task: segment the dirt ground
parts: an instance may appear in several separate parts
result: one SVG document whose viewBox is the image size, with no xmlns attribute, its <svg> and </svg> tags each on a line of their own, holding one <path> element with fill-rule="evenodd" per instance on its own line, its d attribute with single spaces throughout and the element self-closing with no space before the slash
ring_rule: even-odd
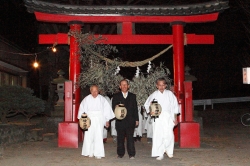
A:
<svg viewBox="0 0 250 166">
<path fill-rule="evenodd" d="M 250 127 L 243 126 L 240 122 L 240 117 L 243 113 L 250 112 L 249 109 L 235 109 L 228 108 L 223 110 L 219 108 L 220 109 L 208 110 L 205 111 L 199 110 L 199 114 L 203 119 L 203 129 L 201 133 L 201 147 L 196 149 L 185 149 L 179 148 L 177 143 L 174 152 L 174 158 L 170 159 L 165 155 L 165 159 L 158 161 L 150 156 L 151 152 L 151 146 L 153 145 L 147 143 L 146 138 L 142 138 L 142 142 L 135 142 L 136 150 L 136 155 L 134 160 L 130 160 L 127 154 L 121 159 L 116 159 L 116 144 L 112 143 L 112 139 L 110 136 L 105 146 L 105 151 L 106 157 L 99 160 L 94 158 L 84 157 L 80 155 L 81 153 L 82 143 L 79 143 L 79 148 L 58 148 L 57 143 L 57 139 L 46 142 L 45 141 L 37 142 L 26 142 L 19 144 L 10 145 L 2 149 L 3 153 L 0 157 L 0 166 L 17 166 L 15 165 L 24 166 L 65 166 L 100 165 L 107 166 L 114 165 L 118 166 L 137 165 L 158 165 L 181 166 L 249 166 L 250 164 L 249 154 L 250 144 Z"/>
</svg>

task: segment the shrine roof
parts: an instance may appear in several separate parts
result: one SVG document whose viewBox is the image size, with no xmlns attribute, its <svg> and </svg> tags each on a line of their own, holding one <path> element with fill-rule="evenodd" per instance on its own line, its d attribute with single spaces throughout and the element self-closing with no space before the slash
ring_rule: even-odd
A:
<svg viewBox="0 0 250 166">
<path fill-rule="evenodd" d="M 29 13 L 38 12 L 56 14 L 75 15 L 82 16 L 97 16 L 101 15 L 108 16 L 180 16 L 204 14 L 220 12 L 230 7 L 228 6 L 229 0 L 215 0 L 208 2 L 191 4 L 183 5 L 173 5 L 169 6 L 165 5 L 156 6 L 146 5 L 125 5 L 113 6 L 115 5 L 109 6 L 110 5 L 105 6 L 101 6 L 93 5 L 89 6 L 77 5 L 66 5 L 55 3 L 46 2 L 41 0 L 24 0 L 25 5 Z"/>
</svg>

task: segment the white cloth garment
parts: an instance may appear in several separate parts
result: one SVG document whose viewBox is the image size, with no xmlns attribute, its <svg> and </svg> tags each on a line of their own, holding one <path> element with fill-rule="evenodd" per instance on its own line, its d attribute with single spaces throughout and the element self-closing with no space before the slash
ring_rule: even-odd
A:
<svg viewBox="0 0 250 166">
<path fill-rule="evenodd" d="M 125 93 L 122 92 L 124 98 L 126 98 L 128 94 L 128 93 L 129 92 Z"/>
<path fill-rule="evenodd" d="M 153 135 L 152 153 L 151 154 L 152 157 L 162 156 L 165 152 L 169 155 L 173 155 L 174 145 L 174 137 L 173 130 L 174 126 L 175 114 L 177 114 L 181 111 L 179 111 L 179 107 L 176 96 L 169 90 L 164 90 L 162 94 L 159 90 L 157 90 L 149 96 L 147 100 L 144 105 L 148 113 L 149 113 L 149 107 L 154 98 L 161 105 L 162 109 L 162 111 L 158 118 L 154 119 L 152 119 Z"/>
<path fill-rule="evenodd" d="M 104 127 L 103 130 L 103 139 L 107 138 L 107 134 L 108 132 L 107 128 Z M 107 100 L 111 107 L 112 107 L 110 98 L 107 96 L 105 96 L 103 97 Z"/>
<path fill-rule="evenodd" d="M 133 137 L 139 136 L 142 137 L 142 134 L 145 133 L 145 126 L 146 118 L 145 120 L 145 116 L 144 112 L 142 117 L 141 110 L 141 106 L 138 106 L 138 112 L 139 122 L 138 127 L 135 128 Z M 143 118 L 144 116 L 144 120 Z"/>
<path fill-rule="evenodd" d="M 115 126 L 116 120 L 115 119 L 111 121 L 111 135 L 113 136 L 117 136 L 117 132 Z"/>
<path fill-rule="evenodd" d="M 108 133 L 107 128 L 104 127 L 103 130 L 103 139 L 106 139 L 107 137 L 107 131 Z"/>
<path fill-rule="evenodd" d="M 145 124 L 145 129 L 147 134 L 147 138 L 153 138 L 153 128 L 152 124 L 153 120 L 150 116 L 151 115 L 147 115 L 146 121 Z"/>
<path fill-rule="evenodd" d="M 142 125 L 142 134 L 147 133 L 146 128 L 145 130 L 145 126 L 147 121 L 147 113 L 145 108 L 143 114 L 142 119 L 142 123 L 141 121 Z"/>
<path fill-rule="evenodd" d="M 84 98 L 80 105 L 78 115 L 78 119 L 82 118 L 81 117 L 81 114 L 85 112 L 87 115 L 91 120 L 91 125 L 88 130 L 84 132 L 84 138 L 82 150 L 82 155 L 87 156 L 105 157 L 104 147 L 103 142 L 103 128 L 106 124 L 106 122 L 115 117 L 111 107 L 107 100 L 103 97 L 104 96 L 99 95 L 95 98 L 90 94 Z"/>
<path fill-rule="evenodd" d="M 111 136 L 117 136 L 117 132 L 115 126 L 116 121 L 115 118 L 111 121 Z M 111 99 L 111 106 L 112 104 L 112 97 Z"/>
</svg>

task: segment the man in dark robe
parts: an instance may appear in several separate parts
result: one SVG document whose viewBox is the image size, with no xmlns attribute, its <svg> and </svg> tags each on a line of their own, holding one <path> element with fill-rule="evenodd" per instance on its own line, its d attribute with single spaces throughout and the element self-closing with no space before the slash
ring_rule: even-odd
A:
<svg viewBox="0 0 250 166">
<path fill-rule="evenodd" d="M 139 125 L 138 110 L 137 103 L 135 94 L 128 92 L 129 87 L 129 83 L 128 80 L 124 79 L 125 80 L 120 81 L 120 85 L 119 85 L 121 92 L 114 94 L 112 102 L 112 107 L 115 111 L 115 107 L 119 104 L 124 104 L 127 110 L 127 114 L 125 118 L 121 120 L 116 119 L 116 123 L 115 125 L 117 133 L 117 150 L 118 158 L 122 158 L 124 156 L 125 152 L 125 145 L 124 147 L 125 138 L 126 136 L 127 144 L 127 151 L 130 159 L 134 159 L 136 153 L 135 150 L 134 141 L 133 136 L 135 127 Z"/>
</svg>

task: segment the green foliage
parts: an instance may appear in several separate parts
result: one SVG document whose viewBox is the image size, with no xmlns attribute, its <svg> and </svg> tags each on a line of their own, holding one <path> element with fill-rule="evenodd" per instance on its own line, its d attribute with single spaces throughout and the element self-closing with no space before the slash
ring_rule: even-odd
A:
<svg viewBox="0 0 250 166">
<path fill-rule="evenodd" d="M 98 85 L 100 90 L 101 94 L 106 95 L 111 95 L 119 90 L 119 84 L 123 77 L 118 74 L 114 74 L 117 72 L 116 70 L 120 61 L 118 58 L 113 60 L 114 63 L 108 63 L 100 58 L 94 54 L 93 55 L 87 54 L 83 54 L 86 52 L 82 52 L 81 56 L 82 64 L 83 69 L 79 77 L 79 83 L 78 81 L 79 86 L 83 87 L 83 88 L 94 84 Z M 167 88 L 169 89 L 171 85 L 171 81 L 168 76 L 170 75 L 170 71 L 161 63 L 160 66 L 151 68 L 148 74 L 145 75 L 141 73 L 138 77 L 134 77 L 130 83 L 130 92 L 136 94 L 138 106 L 140 106 L 144 104 L 147 98 L 150 94 L 156 90 L 156 86 L 155 82 L 159 77 L 164 77 L 168 84 Z M 106 47 L 109 53 L 109 47 Z M 94 46 L 97 47 L 97 45 Z M 104 52 L 104 50 L 101 51 Z M 105 55 L 106 57 L 106 52 Z"/>
<path fill-rule="evenodd" d="M 106 58 L 110 53 L 114 52 L 114 53 L 118 52 L 114 46 L 109 45 L 95 44 L 96 42 L 100 42 L 104 39 L 100 36 L 96 38 L 91 34 L 88 33 L 86 34 L 71 32 L 70 30 L 69 35 L 72 35 L 78 39 L 79 45 L 81 49 L 81 55 L 80 59 L 82 64 L 82 71 L 80 74 L 78 82 L 78 86 L 83 88 L 94 84 L 98 85 L 102 95 L 111 95 L 119 90 L 119 84 L 123 77 L 118 73 L 117 68 L 121 62 L 121 60 L 117 58 L 110 61 Z M 159 77 L 164 77 L 167 82 L 168 86 L 166 87 L 170 88 L 171 84 L 171 80 L 169 78 L 170 71 L 161 63 L 160 66 L 151 68 L 148 74 L 145 75 L 141 73 L 133 78 L 130 82 L 130 92 L 135 93 L 137 97 L 137 102 L 139 106 L 143 105 L 150 94 L 156 90 L 156 86 L 155 82 Z"/>
<path fill-rule="evenodd" d="M 91 55 L 91 59 L 85 59 L 90 62 L 87 64 L 89 65 L 85 66 L 85 67 L 80 74 L 79 80 L 79 84 L 82 88 L 83 87 L 89 86 L 94 84 L 98 85 L 102 95 L 112 94 L 117 91 L 118 91 L 119 85 L 120 80 L 121 80 L 124 78 L 120 75 L 115 75 L 117 65 L 115 64 L 107 64 L 103 61 L 99 59 L 94 59 L 98 57 L 92 56 Z M 85 61 L 82 61 L 83 65 L 81 66 L 84 66 Z"/>
<path fill-rule="evenodd" d="M 138 77 L 134 77 L 130 83 L 130 92 L 136 94 L 138 107 L 139 106 L 143 106 L 146 101 L 146 100 L 150 94 L 157 90 L 155 81 L 159 78 L 164 77 L 167 82 L 167 88 L 169 89 L 171 85 L 171 81 L 168 76 L 169 76 L 170 72 L 162 63 L 160 66 L 154 68 L 145 76 L 142 74 L 141 73 Z"/>
<path fill-rule="evenodd" d="M 92 34 L 88 33 L 84 34 L 80 33 L 76 33 L 72 34 L 74 32 L 70 32 L 70 35 L 74 35 L 77 39 L 80 44 L 81 50 L 81 54 L 80 58 L 82 65 L 82 72 L 81 72 L 79 77 L 78 86 L 82 87 L 82 88 L 95 84 L 99 86 L 100 91 L 102 95 L 106 95 L 108 94 L 112 95 L 114 92 L 118 91 L 120 79 L 121 80 L 124 78 L 120 75 L 115 75 L 116 69 L 118 65 L 119 60 L 117 59 L 111 64 L 110 62 L 109 64 L 105 61 L 101 59 L 97 56 L 92 54 L 94 53 L 92 52 L 100 54 L 105 57 L 109 55 L 109 54 L 113 52 L 116 53 L 117 51 L 116 47 L 110 45 L 98 44 L 94 44 L 98 41 L 107 40 L 100 36 L 96 38 Z"/>
<path fill-rule="evenodd" d="M 24 88 L 20 86 L 14 86 L 2 85 L 4 86 L 0 86 L 0 111 L 1 119 L 2 123 L 6 122 L 6 118 L 14 116 L 18 114 L 22 114 L 27 117 L 28 120 L 33 116 L 44 111 L 45 106 L 43 100 L 40 99 L 34 96 L 33 97 L 33 92 L 34 91 L 29 88 Z"/>
</svg>

